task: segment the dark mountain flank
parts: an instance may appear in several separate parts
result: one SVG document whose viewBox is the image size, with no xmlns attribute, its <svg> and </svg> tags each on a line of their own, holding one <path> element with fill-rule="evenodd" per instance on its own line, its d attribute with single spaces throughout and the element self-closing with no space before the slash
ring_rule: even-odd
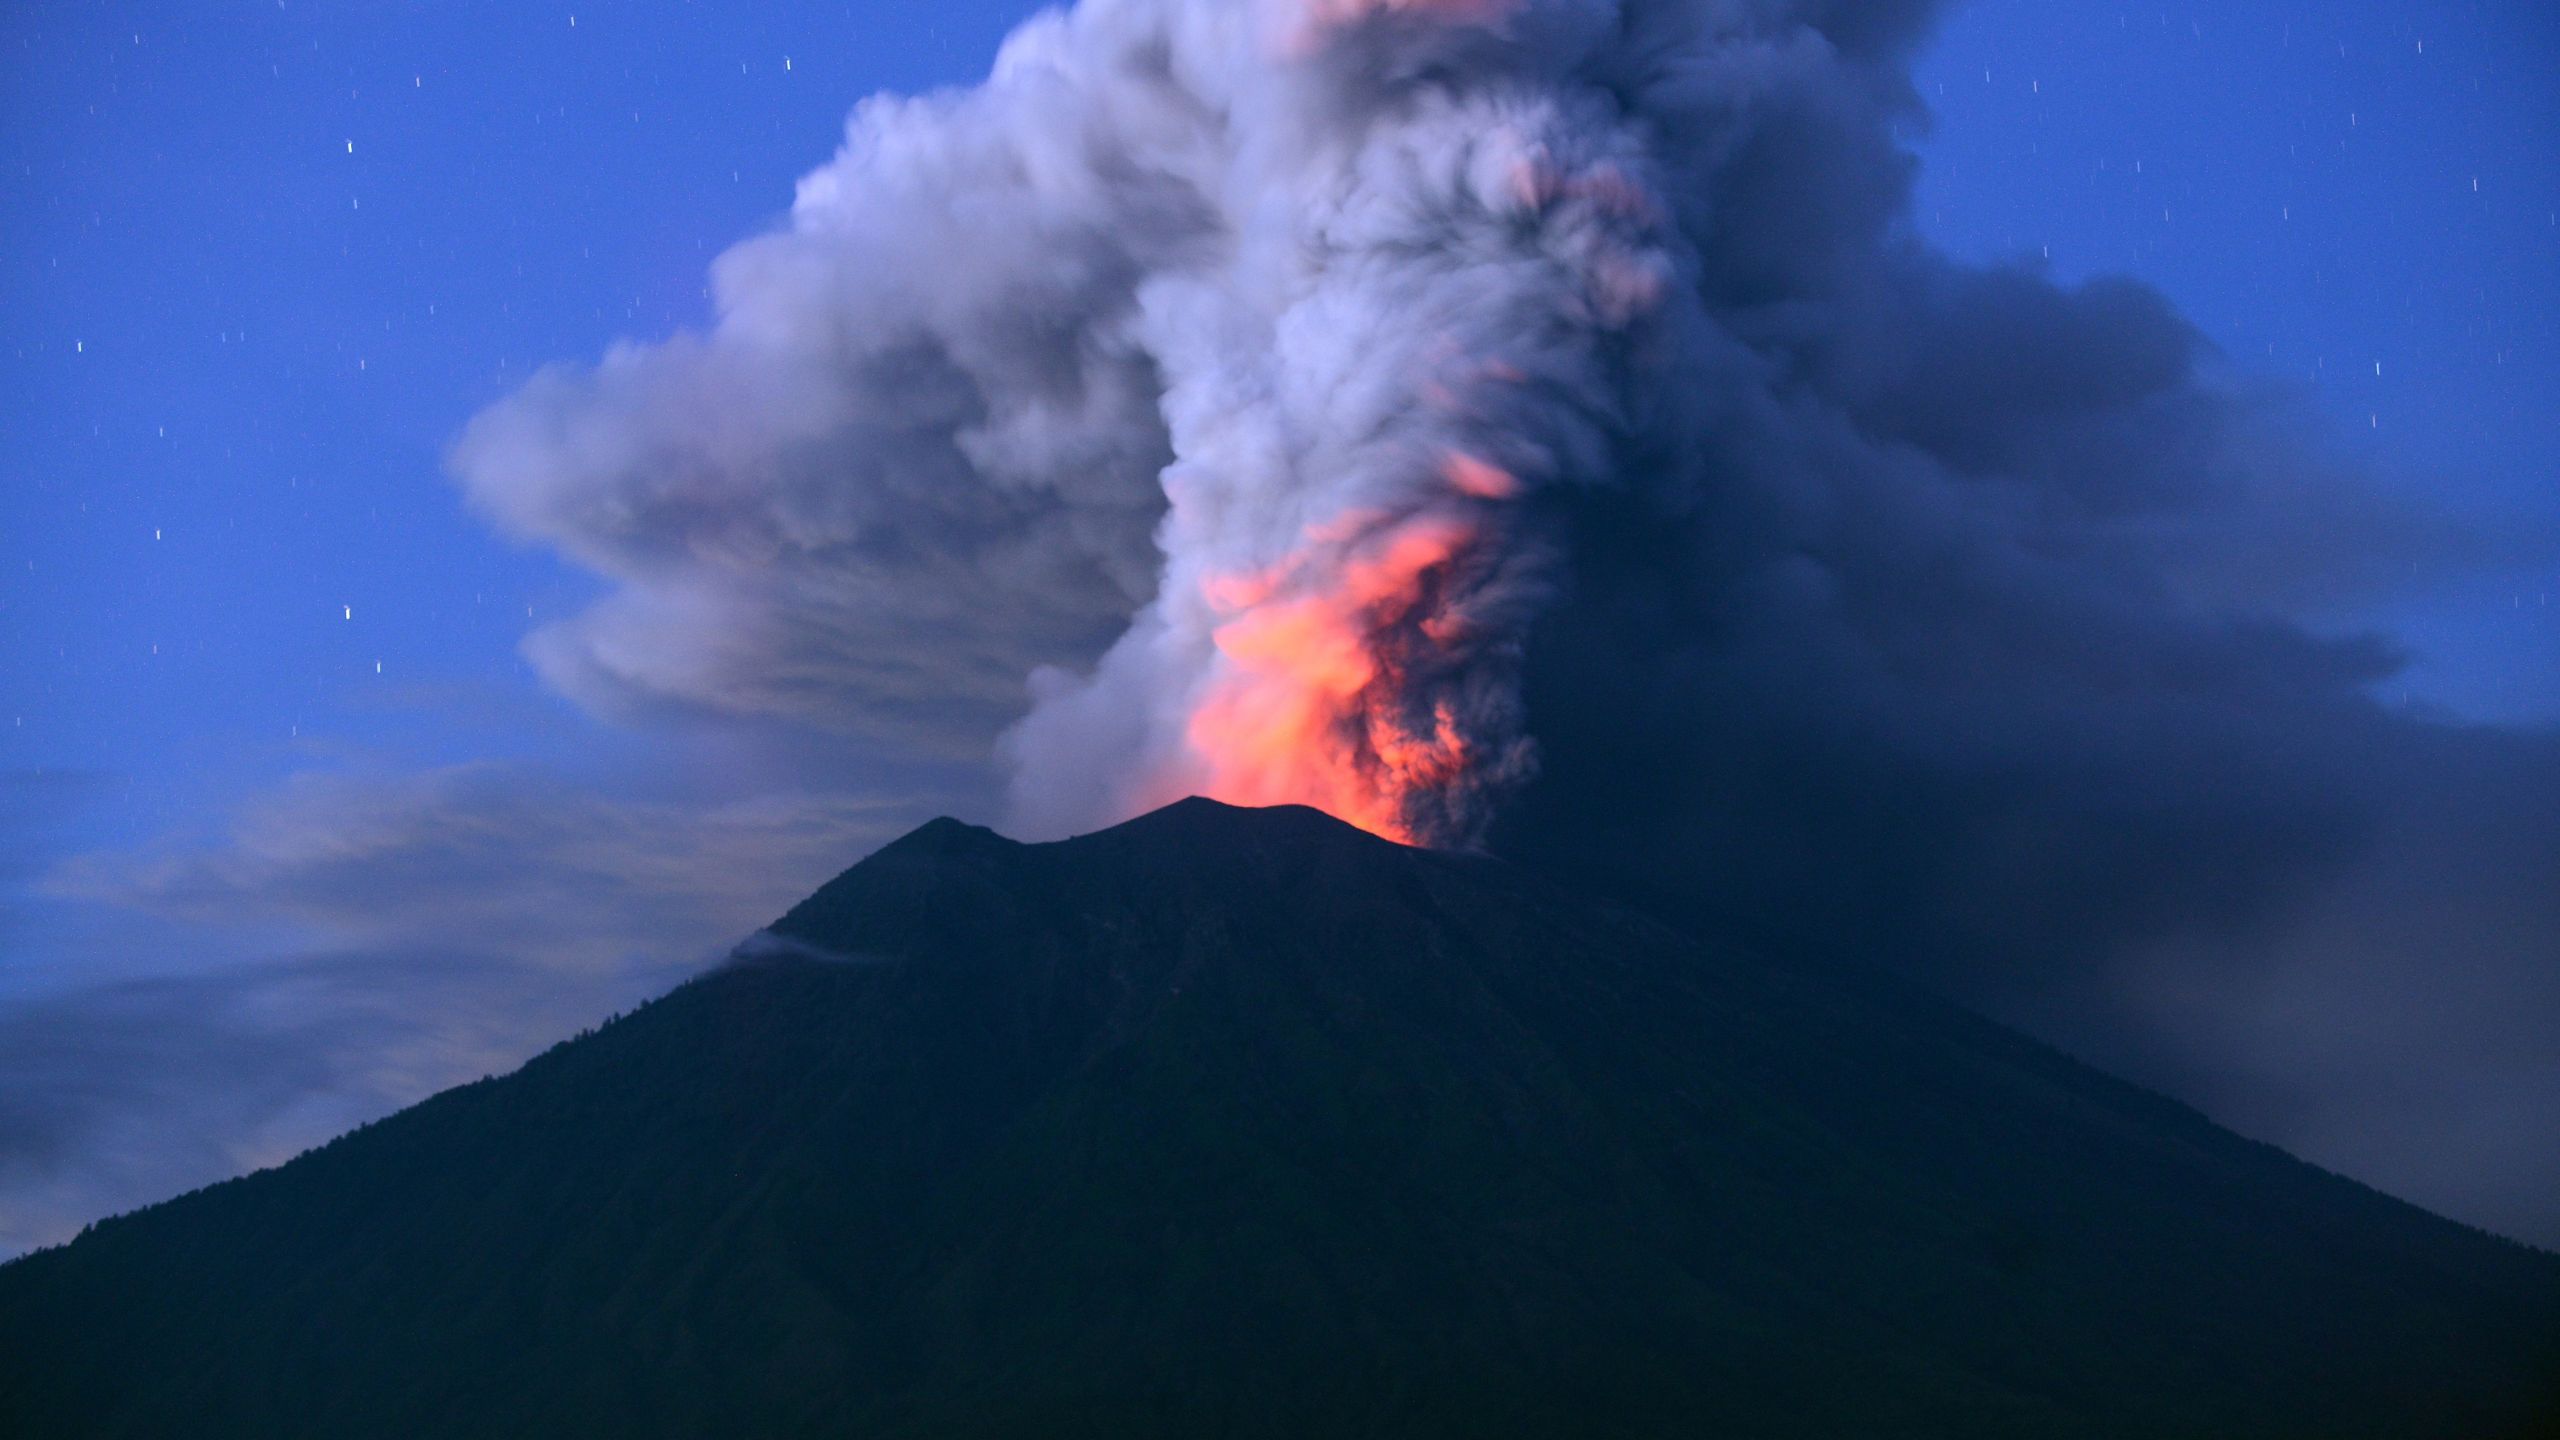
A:
<svg viewBox="0 0 2560 1440">
<path fill-rule="evenodd" d="M 1945 1004 L 1868 979 L 1811 973 L 1696 941 L 1486 859 L 1399 849 L 1306 809 L 1243 811 L 1194 800 L 1085 839 L 1028 847 L 949 820 L 931 823 L 833 881 L 773 927 L 778 941 L 504 1077 L 453 1090 L 281 1167 L 96 1226 L 76 1242 L 0 1269 L 0 1433 L 16 1436 L 1228 1436 L 2185 1437 L 2482 1437 L 2530 1433 L 2560 1334 L 2560 1260 L 2446 1222 L 2251 1142 Z"/>
</svg>

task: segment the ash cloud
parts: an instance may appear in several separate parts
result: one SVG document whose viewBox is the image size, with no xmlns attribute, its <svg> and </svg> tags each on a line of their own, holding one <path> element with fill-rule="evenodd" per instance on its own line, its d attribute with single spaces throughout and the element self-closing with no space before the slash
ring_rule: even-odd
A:
<svg viewBox="0 0 2560 1440">
<path fill-rule="evenodd" d="M 2160 295 L 2125 279 L 2062 287 L 2032 269 L 1959 266 L 1914 236 L 1899 127 L 1924 119 L 1907 71 L 1939 5 L 1808 0 L 1557 0 L 1453 5 L 1091 0 L 1027 24 L 977 89 L 862 105 L 836 158 L 804 180 L 788 225 L 723 257 L 710 329 L 548 374 L 474 423 L 454 453 L 466 491 L 510 533 L 557 547 L 617 585 L 596 610 L 531 642 L 545 675 L 598 707 L 779 721 L 925 757 L 1001 756 L 1017 831 L 1058 834 L 1230 776 L 1202 722 L 1242 705 L 1249 737 L 1314 735 L 1356 779 L 1394 778 L 1401 827 L 1571 871 L 1818 962 L 1904 968 L 2297 1149 L 2461 1216 L 2560 1241 L 2560 1111 L 2529 1035 L 2559 1018 L 2560 923 L 2533 877 L 2560 874 L 2560 835 L 2525 797 L 2560 795 L 2560 735 L 2469 726 L 2377 700 L 2406 662 L 2389 638 L 2336 624 L 2412 571 L 2553 564 L 2551 534 L 2481 535 L 2341 460 L 2288 400 L 2241 381 Z M 1348 668 L 1273 658 L 1272 618 L 1352 641 Z M 1417 554 L 1391 602 L 1335 601 Z"/>
</svg>

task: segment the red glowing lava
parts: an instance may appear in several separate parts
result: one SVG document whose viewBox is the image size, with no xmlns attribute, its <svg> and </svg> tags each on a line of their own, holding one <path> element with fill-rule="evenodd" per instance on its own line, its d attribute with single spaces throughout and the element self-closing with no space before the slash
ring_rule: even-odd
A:
<svg viewBox="0 0 2560 1440">
<path fill-rule="evenodd" d="M 1479 751 L 1451 700 L 1416 694 L 1421 677 L 1452 671 L 1471 637 L 1462 572 L 1485 540 L 1481 514 L 1422 512 L 1395 521 L 1364 511 L 1309 530 L 1300 551 L 1269 572 L 1213 578 L 1203 592 L 1226 618 L 1213 632 L 1222 667 L 1186 727 L 1201 792 L 1237 805 L 1307 804 L 1403 844 L 1443 840 L 1416 817 L 1443 812 L 1426 801 L 1466 781 Z M 1473 456 L 1457 455 L 1442 470 L 1453 491 L 1476 502 L 1508 498 L 1518 489 L 1511 475 Z"/>
</svg>

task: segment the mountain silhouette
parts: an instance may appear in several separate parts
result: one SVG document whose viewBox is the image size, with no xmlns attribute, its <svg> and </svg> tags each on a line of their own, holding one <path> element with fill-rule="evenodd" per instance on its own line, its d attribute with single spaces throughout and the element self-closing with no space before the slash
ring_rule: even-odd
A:
<svg viewBox="0 0 2560 1440">
<path fill-rule="evenodd" d="M 1307 809 L 1242 810 L 1194 799 L 1078 840 L 1028 846 L 946 819 L 922 827 L 827 884 L 727 965 L 504 1076 L 452 1090 L 278 1167 L 118 1219 L 0 1269 L 0 1432 L 15 1436 L 1172 1436 L 2251 1437 L 2482 1437 L 2538 1433 L 2560 1334 L 2560 1263 L 2334 1177 L 1922 993 L 1726 949 L 1487 858 L 1401 848 Z"/>
</svg>

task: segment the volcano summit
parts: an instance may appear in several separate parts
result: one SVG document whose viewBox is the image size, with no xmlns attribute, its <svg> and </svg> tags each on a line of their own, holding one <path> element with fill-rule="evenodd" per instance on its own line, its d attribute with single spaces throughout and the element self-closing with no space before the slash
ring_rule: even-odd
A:
<svg viewBox="0 0 2560 1440">
<path fill-rule="evenodd" d="M 1250 811 L 1192 799 L 1082 839 L 1028 846 L 947 819 L 924 826 L 824 886 L 733 962 L 502 1077 L 455 1089 L 280 1167 L 95 1226 L 74 1243 L 0 1268 L 0 1418 L 11 1435 L 1466 1435 L 2478 1437 L 2528 1433 L 2560 1336 L 2560 1263 L 2328 1175 L 1949 1006 L 1881 981 L 1812 973 L 1696 939 L 1485 858 L 1402 848 L 1302 807 Z"/>
</svg>

